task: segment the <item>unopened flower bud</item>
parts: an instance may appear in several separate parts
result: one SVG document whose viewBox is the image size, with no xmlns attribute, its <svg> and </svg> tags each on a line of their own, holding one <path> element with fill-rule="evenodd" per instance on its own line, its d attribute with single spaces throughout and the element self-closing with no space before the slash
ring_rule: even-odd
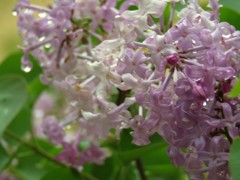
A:
<svg viewBox="0 0 240 180">
<path fill-rule="evenodd" d="M 170 54 L 172 55 L 168 55 L 167 58 L 166 57 L 168 63 L 172 65 L 176 65 L 179 61 L 179 58 L 177 54 Z"/>
</svg>

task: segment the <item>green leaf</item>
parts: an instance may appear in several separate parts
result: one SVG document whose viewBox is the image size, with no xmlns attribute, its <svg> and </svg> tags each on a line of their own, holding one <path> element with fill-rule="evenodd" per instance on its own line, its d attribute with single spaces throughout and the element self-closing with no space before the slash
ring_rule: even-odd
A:
<svg viewBox="0 0 240 180">
<path fill-rule="evenodd" d="M 118 180 L 123 168 L 126 167 L 119 158 L 118 153 L 114 152 L 112 152 L 111 156 L 106 159 L 105 158 L 104 164 L 100 165 L 95 164 L 93 163 L 89 163 L 84 165 L 83 173 L 90 174 L 96 178 L 100 180 L 104 179 L 105 180 Z M 130 175 L 130 171 L 124 173 L 124 177 Z"/>
<path fill-rule="evenodd" d="M 17 164 L 17 165 L 11 168 L 16 170 L 14 171 L 17 171 L 18 176 L 22 177 L 25 180 L 29 180 L 33 179 L 36 180 L 40 180 L 42 176 L 44 176 L 48 171 L 45 166 L 46 164 L 41 163 L 42 160 L 43 162 L 43 158 L 27 148 L 22 145 L 23 146 L 21 146 L 16 158 L 18 163 Z"/>
<path fill-rule="evenodd" d="M 31 81 L 32 82 L 28 84 L 29 98 L 30 104 L 32 107 L 39 96 L 40 96 L 42 92 L 48 88 L 48 86 L 43 84 L 42 83 L 38 77 L 35 78 L 35 79 Z"/>
<path fill-rule="evenodd" d="M 157 165 L 152 165 L 144 166 L 146 171 L 147 173 L 148 171 L 148 177 L 158 177 L 158 178 L 163 180 L 174 179 L 181 179 L 181 178 L 184 174 L 184 172 L 179 168 L 178 168 L 171 164 L 160 164 L 160 163 Z"/>
<path fill-rule="evenodd" d="M 31 109 L 26 103 L 25 105 L 21 110 L 15 117 L 8 126 L 7 129 L 14 133 L 20 137 L 24 136 L 25 134 L 31 130 Z M 7 136 L 4 136 L 5 140 L 7 141 L 9 146 L 13 146 L 21 144 L 18 142 Z"/>
<path fill-rule="evenodd" d="M 232 25 L 237 29 L 240 29 L 240 22 L 239 24 L 240 14 L 237 12 L 239 12 L 224 6 L 225 7 L 221 7 L 220 10 L 220 21 L 223 22 L 227 22 Z"/>
<path fill-rule="evenodd" d="M 137 149 L 141 147 L 135 145 L 135 144 L 132 143 L 132 135 L 131 137 L 130 132 L 133 130 L 127 129 L 123 129 L 121 132 L 120 140 L 119 145 L 119 151 L 126 151 L 134 149 Z"/>
<path fill-rule="evenodd" d="M 222 6 L 225 7 L 226 7 L 236 12 L 239 12 L 240 2 L 239 0 L 220 0 L 219 3 L 220 4 L 224 5 Z M 229 14 L 228 15 L 228 16 L 233 17 L 233 15 Z"/>
<path fill-rule="evenodd" d="M 142 159 L 143 162 L 145 166 L 151 165 L 168 164 L 172 164 L 172 163 L 168 155 L 167 156 L 167 151 L 168 147 L 166 146 L 158 150 L 147 155 L 143 158 Z"/>
<path fill-rule="evenodd" d="M 119 151 L 125 151 L 134 149 L 138 149 L 146 146 L 138 146 L 132 143 L 132 136 L 130 134 L 132 130 L 130 129 L 123 129 L 121 132 L 120 140 L 119 145 Z M 164 142 L 164 141 L 161 136 L 156 133 L 150 137 L 151 144 L 157 143 L 161 143 Z"/>
<path fill-rule="evenodd" d="M 4 147 L 0 144 L 0 173 L 1 171 L 6 165 L 11 157 L 9 155 L 6 151 Z"/>
<path fill-rule="evenodd" d="M 81 180 L 82 178 L 78 176 L 80 175 L 74 174 L 74 172 L 69 169 L 57 168 L 55 169 L 54 169 L 48 172 L 45 176 L 40 179 L 43 180 L 55 180 L 53 179 L 60 180 Z"/>
<path fill-rule="evenodd" d="M 148 154 L 142 158 L 142 162 L 146 171 L 147 173 L 148 171 L 148 176 L 152 178 L 154 177 L 158 177 L 155 179 L 161 179 L 165 180 L 172 179 L 181 179 L 181 178 L 183 175 L 183 171 L 179 168 L 174 166 L 171 161 L 169 156 L 167 155 L 167 151 L 168 147 L 163 147 L 156 151 Z"/>
<path fill-rule="evenodd" d="M 42 176 L 43 177 L 49 172 L 59 167 L 58 166 L 58 165 L 48 160 L 39 154 L 30 149 L 24 145 L 20 145 L 18 153 L 16 157 L 18 164 L 10 168 L 13 169 L 14 169 L 18 175 L 18 176 L 23 178 L 25 180 L 42 180 Z M 42 150 L 40 147 L 39 149 L 48 153 L 52 151 L 52 150 L 48 144 L 47 150 Z M 37 138 L 34 142 L 30 142 L 35 145 L 37 143 L 38 145 L 40 144 Z M 61 168 L 61 170 L 64 170 L 64 168 Z"/>
<path fill-rule="evenodd" d="M 118 180 L 126 180 L 124 179 L 128 180 L 126 179 L 132 180 L 136 180 L 140 179 L 139 175 L 139 171 L 138 173 L 135 165 L 135 163 L 130 163 L 130 164 L 122 166 L 121 171 L 119 175 L 119 176 Z"/>
<path fill-rule="evenodd" d="M 27 91 L 26 89 L 27 85 L 25 81 L 25 80 L 20 77 L 16 76 L 3 76 L 5 77 L 0 77 L 0 124 L 1 122 L 0 131 L 0 136 L 1 136 L 6 127 L 7 127 L 22 108 L 24 105 L 27 99 Z"/>
<path fill-rule="evenodd" d="M 120 160 L 113 154 L 113 155 L 105 160 L 103 165 L 92 164 L 91 167 L 91 171 L 90 171 L 92 175 L 96 177 L 97 179 L 101 179 L 108 180 L 116 179 L 116 174 L 117 176 L 119 172 L 122 165 Z"/>
<path fill-rule="evenodd" d="M 166 143 L 165 142 L 161 142 L 161 143 L 152 144 L 145 146 L 144 146 L 140 148 L 127 151 L 119 153 L 119 155 L 121 158 L 125 163 L 128 163 L 133 160 L 144 157 L 145 156 L 148 154 L 158 150 L 166 146 Z"/>
<path fill-rule="evenodd" d="M 10 55 L 5 59 L 3 61 L 0 65 L 0 75 L 4 75 L 13 74 L 22 76 L 28 82 L 30 82 L 36 78 L 42 71 L 38 63 L 34 58 L 30 57 L 30 59 L 33 64 L 33 69 L 28 73 L 23 72 L 21 69 L 21 59 L 23 55 L 23 53 L 21 52 L 17 52 Z"/>
<path fill-rule="evenodd" d="M 55 145 L 50 142 L 48 141 L 50 140 L 39 138 L 35 138 L 33 143 L 35 143 L 39 149 L 40 149 L 48 153 L 50 156 L 55 157 L 62 151 L 62 147 L 59 147 Z M 47 159 L 46 161 L 48 161 Z"/>
<path fill-rule="evenodd" d="M 141 158 L 147 155 L 149 154 L 147 153 L 152 153 L 166 147 L 167 145 L 167 143 L 157 134 L 155 134 L 150 138 L 151 144 L 144 146 L 137 146 L 132 143 L 132 137 L 130 134 L 131 129 L 124 129 L 123 131 L 122 129 L 119 145 L 119 152 L 118 152 L 120 157 L 124 163 L 128 163 L 139 158 Z"/>
<path fill-rule="evenodd" d="M 233 87 L 231 91 L 228 95 L 228 97 L 232 98 L 236 97 L 240 95 L 240 77 Z"/>
<path fill-rule="evenodd" d="M 240 138 L 236 138 L 233 142 L 233 144 L 231 145 L 229 161 L 229 165 L 232 178 L 232 180 L 239 180 L 240 178 L 240 170 L 239 172 L 240 166 Z"/>
</svg>

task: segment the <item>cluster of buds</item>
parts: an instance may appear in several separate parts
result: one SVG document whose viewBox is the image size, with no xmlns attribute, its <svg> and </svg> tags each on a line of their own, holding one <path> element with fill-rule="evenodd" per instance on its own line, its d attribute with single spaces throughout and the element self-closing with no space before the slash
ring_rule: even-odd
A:
<svg viewBox="0 0 240 180">
<path fill-rule="evenodd" d="M 199 5 L 197 0 L 189 0 L 187 4 L 182 0 L 127 0 L 121 3 L 116 0 L 57 0 L 50 6 L 45 8 L 30 4 L 27 0 L 20 0 L 16 7 L 19 31 L 24 45 L 21 49 L 25 52 L 22 60 L 23 70 L 29 72 L 33 66 L 28 58 L 29 54 L 33 55 L 38 61 L 43 70 L 41 77 L 43 83 L 51 84 L 64 99 L 63 105 L 56 107 L 57 102 L 47 94 L 42 95 L 36 105 L 35 109 L 37 118 L 42 122 L 42 131 L 53 143 L 62 145 L 65 150 L 56 158 L 75 167 L 80 167 L 87 162 L 102 164 L 107 153 L 99 146 L 100 141 L 107 138 L 111 129 L 115 129 L 116 138 L 123 128 L 132 128 L 133 143 L 140 146 L 150 143 L 149 137 L 158 132 L 169 144 L 168 153 L 175 165 L 184 166 L 191 179 L 203 179 L 206 171 L 209 179 L 230 179 L 228 164 L 229 149 L 233 139 L 240 136 L 240 110 L 238 98 L 231 99 L 227 96 L 235 82 L 240 71 L 240 32 L 226 22 L 220 22 L 218 17 L 220 5 L 217 0 L 210 0 L 209 5 L 210 11 L 203 10 Z M 81 152 L 78 151 L 79 143 L 87 141 L 91 144 Z M 178 15 L 177 22 L 175 14 L 178 2 L 185 5 Z M 63 130 L 70 126 L 75 126 L 74 134 L 69 135 Z M 167 23 L 165 17 L 166 7 L 170 8 L 170 13 Z M 131 106 L 138 106 L 138 114 L 130 111 Z"/>
</svg>

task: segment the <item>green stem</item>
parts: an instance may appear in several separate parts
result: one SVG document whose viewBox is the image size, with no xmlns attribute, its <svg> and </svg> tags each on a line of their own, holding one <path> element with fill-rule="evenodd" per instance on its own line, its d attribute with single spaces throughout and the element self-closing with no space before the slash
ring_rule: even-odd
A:
<svg viewBox="0 0 240 180">
<path fill-rule="evenodd" d="M 5 133 L 6 135 L 19 142 L 30 149 L 35 153 L 52 162 L 62 167 L 63 168 L 70 168 L 73 172 L 77 173 L 81 176 L 87 179 L 88 180 L 97 180 L 96 178 L 88 174 L 83 173 L 78 171 L 75 169 L 64 164 L 59 161 L 57 161 L 49 155 L 40 149 L 28 142 L 27 142 L 19 137 L 14 133 L 8 130 L 6 130 Z"/>
<path fill-rule="evenodd" d="M 147 180 L 147 178 L 145 174 L 144 168 L 141 160 L 139 159 L 137 159 L 135 160 L 136 166 L 140 175 L 141 180 Z"/>
</svg>

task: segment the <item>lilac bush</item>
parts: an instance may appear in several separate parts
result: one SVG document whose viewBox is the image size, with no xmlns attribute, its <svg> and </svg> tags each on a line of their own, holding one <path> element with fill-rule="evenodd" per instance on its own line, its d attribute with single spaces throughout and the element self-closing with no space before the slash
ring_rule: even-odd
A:
<svg viewBox="0 0 240 180">
<path fill-rule="evenodd" d="M 162 136 L 169 145 L 168 154 L 176 166 L 184 167 L 188 174 L 190 179 L 204 179 L 205 173 L 209 179 L 231 179 L 228 166 L 229 150 L 232 142 L 235 138 L 240 136 L 240 118 L 239 98 L 229 98 L 228 94 L 236 81 L 240 71 L 239 57 L 240 53 L 240 32 L 228 23 L 219 21 L 219 5 L 218 0 L 209 0 L 208 10 L 202 9 L 197 0 L 190 0 L 186 2 L 182 0 L 127 0 L 120 3 L 115 0 L 57 0 L 47 7 L 40 7 L 36 5 L 30 4 L 28 0 L 20 0 L 15 9 L 18 15 L 18 29 L 24 45 L 20 47 L 23 51 L 22 66 L 23 71 L 28 72 L 33 68 L 28 56 L 33 55 L 43 70 L 41 77 L 42 83 L 52 85 L 55 93 L 43 93 L 34 108 L 35 130 L 38 135 L 47 137 L 51 142 L 64 148 L 56 159 L 80 170 L 85 163 L 92 163 L 103 164 L 105 158 L 109 156 L 109 151 L 100 146 L 101 141 L 108 138 L 110 130 L 112 135 L 118 138 L 122 129 L 131 128 L 132 143 L 141 146 L 149 144 L 151 136 L 156 133 Z M 78 146 L 80 141 L 90 143 L 79 152 Z M 165 18 L 166 7 L 170 7 L 170 18 Z M 180 4 L 185 7 L 177 14 L 176 7 Z M 133 106 L 138 107 L 138 114 L 131 111 Z"/>
</svg>

